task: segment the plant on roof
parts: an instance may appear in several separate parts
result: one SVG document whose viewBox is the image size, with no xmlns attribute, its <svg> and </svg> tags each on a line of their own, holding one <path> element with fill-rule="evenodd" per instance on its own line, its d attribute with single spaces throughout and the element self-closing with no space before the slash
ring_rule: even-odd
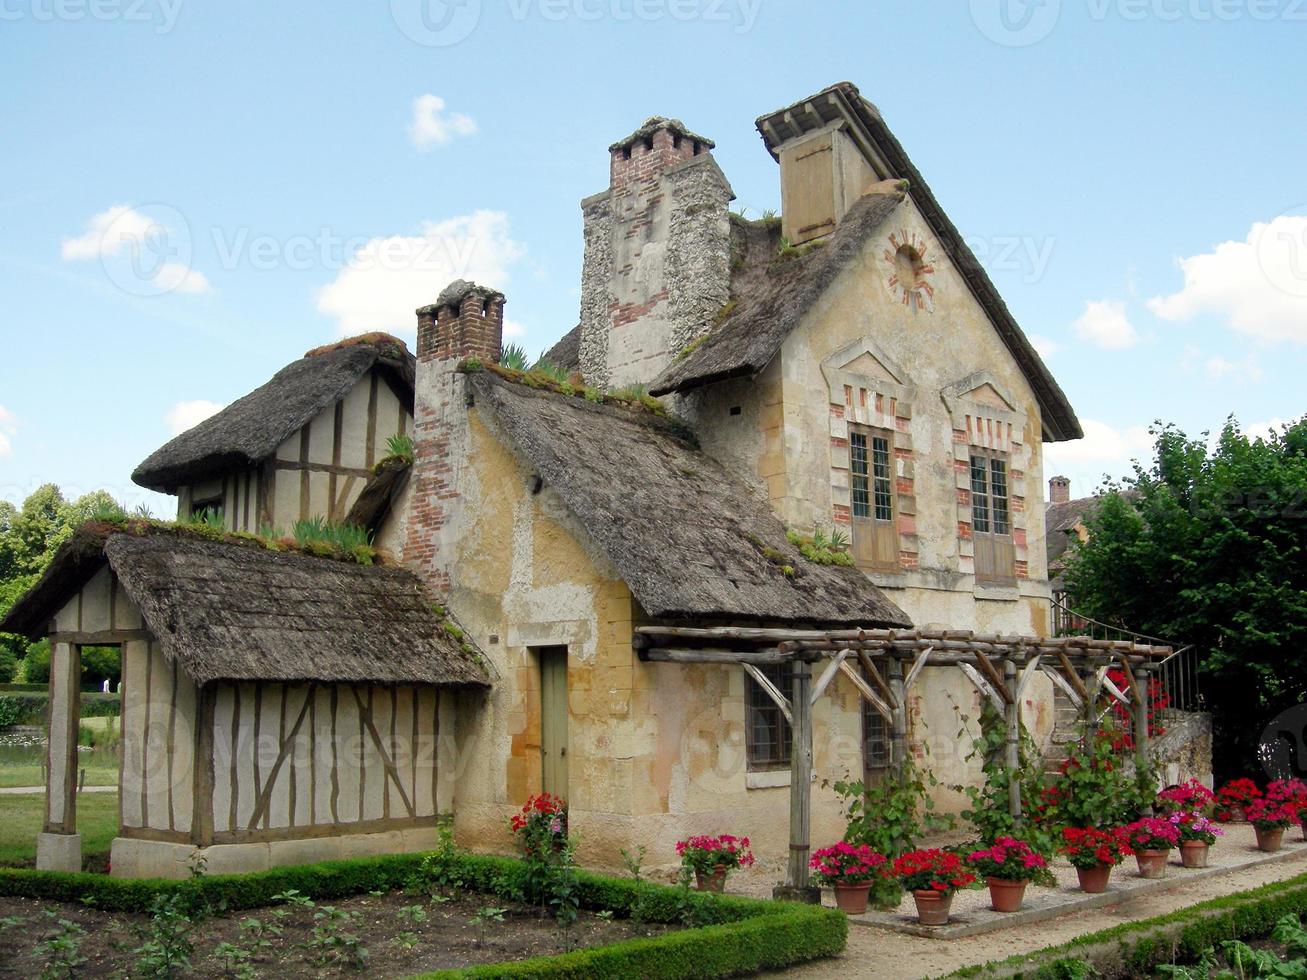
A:
<svg viewBox="0 0 1307 980">
<path fill-rule="evenodd" d="M 220 531 L 226 530 L 222 509 L 213 507 L 203 507 L 191 515 L 188 523 Z"/>
<path fill-rule="evenodd" d="M 503 347 L 498 363 L 504 367 L 519 371 L 526 371 L 529 365 L 529 358 L 524 348 L 520 344 L 510 343 Z"/>
<path fill-rule="evenodd" d="M 414 445 L 411 436 L 406 433 L 399 433 L 389 437 L 387 441 L 387 458 L 394 459 L 401 459 L 411 463 L 414 457 Z"/>
<path fill-rule="evenodd" d="M 854 561 L 849 549 L 849 540 L 846 534 L 836 529 L 831 531 L 829 535 L 818 527 L 811 537 L 806 537 L 794 530 L 787 531 L 787 539 L 798 549 L 805 559 L 815 564 L 826 565 L 853 566 Z"/>
<path fill-rule="evenodd" d="M 819 239 L 797 246 L 793 244 L 787 236 L 781 236 L 777 250 L 777 257 L 782 260 L 790 260 L 799 258 L 818 248 L 825 247 L 827 239 Z"/>
<path fill-rule="evenodd" d="M 583 390 L 583 397 L 588 401 L 594 403 L 602 403 L 604 399 L 603 393 L 598 389 L 592 386 L 587 385 Z"/>
<path fill-rule="evenodd" d="M 529 374 L 537 374 L 558 383 L 562 383 L 568 380 L 569 374 L 565 369 L 541 357 L 530 369 Z"/>
<path fill-rule="evenodd" d="M 702 345 L 707 338 L 707 334 L 703 334 L 686 344 L 677 354 L 673 359 L 673 363 L 678 363 L 685 359 Z M 720 322 L 724 317 L 719 310 L 719 314 L 714 319 L 714 325 Z M 728 303 L 723 309 L 732 304 Z"/>
<path fill-rule="evenodd" d="M 461 373 L 473 373 L 482 370 L 484 365 L 481 359 L 475 356 L 470 356 L 463 359 L 457 366 L 456 370 Z"/>
<path fill-rule="evenodd" d="M 375 550 L 371 547 L 369 531 L 356 525 L 331 523 L 320 515 L 311 519 L 296 522 L 292 527 L 291 535 L 298 547 L 310 553 L 324 557 L 351 556 L 360 564 L 371 565 L 375 559 Z"/>
</svg>

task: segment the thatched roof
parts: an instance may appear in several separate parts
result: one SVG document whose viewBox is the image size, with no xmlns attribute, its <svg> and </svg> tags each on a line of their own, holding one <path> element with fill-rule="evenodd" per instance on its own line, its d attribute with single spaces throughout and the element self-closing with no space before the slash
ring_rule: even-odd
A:
<svg viewBox="0 0 1307 980">
<path fill-rule="evenodd" d="M 910 625 L 909 619 L 856 568 L 810 564 L 786 540 L 786 529 L 764 502 L 689 440 L 675 424 L 654 415 L 524 386 L 483 370 L 467 377 L 477 410 L 488 413 L 512 447 L 555 490 L 617 570 L 645 611 L 656 618 L 721 619 L 774 623 Z"/>
<path fill-rule="evenodd" d="M 732 220 L 733 250 L 740 259 L 733 270 L 729 311 L 687 354 L 674 360 L 650 386 L 654 395 L 687 389 L 741 375 L 754 375 L 762 371 L 780 350 L 782 344 L 843 270 L 859 255 L 868 239 L 882 226 L 906 196 L 890 184 L 880 193 L 866 195 L 845 215 L 827 244 L 801 249 L 796 257 L 780 258 L 776 252 L 780 226 Z"/>
<path fill-rule="evenodd" d="M 358 380 L 376 366 L 394 389 L 402 402 L 412 410 L 415 360 L 401 341 L 386 334 L 372 334 L 314 350 L 277 372 L 270 381 L 164 445 L 138 466 L 131 478 L 139 485 L 161 492 L 175 492 L 179 486 L 256 464 L 274 454 L 279 444 L 329 406 L 345 396 Z"/>
<path fill-rule="evenodd" d="M 462 685 L 487 685 L 488 677 L 475 646 L 447 631 L 416 576 L 401 568 L 369 566 L 227 542 L 202 540 L 175 533 L 145 533 L 83 528 L 62 545 L 39 582 L 0 620 L 0 631 L 42 636 L 55 612 L 107 562 L 165 652 L 199 684 L 216 680 L 321 681 Z"/>
<path fill-rule="evenodd" d="M 570 375 L 580 371 L 580 324 L 562 336 L 554 345 L 542 354 L 541 360 L 553 365 Z"/>
<path fill-rule="evenodd" d="M 798 103 L 758 118 L 757 127 L 769 151 L 776 157 L 780 143 L 839 120 L 845 122 L 864 153 L 880 159 L 891 177 L 908 181 L 908 194 L 982 307 L 1025 376 L 1039 402 L 1045 441 L 1063 441 L 1081 438 L 1084 434 L 1070 403 L 998 293 L 989 276 L 942 207 L 921 174 L 873 104 L 862 97 L 854 84 L 844 81 Z M 709 357 L 709 343 L 705 344 L 664 373 L 652 387 L 655 392 L 681 390 L 722 378 L 728 370 L 738 374 L 756 373 L 759 354 L 752 346 L 736 363 L 722 352 Z M 841 221 L 841 226 L 854 216 L 857 206 Z M 732 318 L 727 318 L 718 329 L 726 328 Z M 813 264 L 813 275 L 824 266 Z"/>
<path fill-rule="evenodd" d="M 412 459 L 397 457 L 389 457 L 379 463 L 345 518 L 344 524 L 362 528 L 373 534 L 379 530 L 386 516 L 407 485 L 412 465 Z"/>
</svg>

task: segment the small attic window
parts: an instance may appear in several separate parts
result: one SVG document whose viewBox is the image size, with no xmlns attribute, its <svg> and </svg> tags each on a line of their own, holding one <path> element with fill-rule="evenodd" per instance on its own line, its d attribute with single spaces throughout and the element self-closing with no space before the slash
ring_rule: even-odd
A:
<svg viewBox="0 0 1307 980">
<path fill-rule="evenodd" d="M 622 148 L 622 155 L 624 160 L 630 160 L 632 153 L 632 149 L 630 145 L 628 145 Z"/>
<path fill-rule="evenodd" d="M 729 409 L 729 414 L 732 416 L 740 416 L 742 411 L 741 406 L 734 406 Z"/>
<path fill-rule="evenodd" d="M 894 261 L 897 275 L 899 282 L 908 288 L 915 288 L 922 279 L 925 263 L 923 258 L 916 248 L 907 244 L 899 246 L 895 254 Z"/>
<path fill-rule="evenodd" d="M 649 135 L 644 138 L 644 145 L 646 152 L 652 152 L 654 144 L 653 135 Z"/>
<path fill-rule="evenodd" d="M 700 142 L 696 140 L 693 144 L 693 155 L 696 156 L 700 155 L 701 150 L 701 146 Z"/>
<path fill-rule="evenodd" d="M 672 144 L 674 149 L 679 149 L 682 139 L 681 135 L 677 133 L 673 133 Z"/>
</svg>

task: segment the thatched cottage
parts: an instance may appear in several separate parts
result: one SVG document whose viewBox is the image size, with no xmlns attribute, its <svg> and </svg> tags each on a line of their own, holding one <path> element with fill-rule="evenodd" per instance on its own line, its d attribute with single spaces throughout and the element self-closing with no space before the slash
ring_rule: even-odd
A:
<svg viewBox="0 0 1307 980">
<path fill-rule="evenodd" d="M 451 816 L 458 838 L 481 849 L 508 849 L 507 817 L 534 791 L 564 794 L 585 862 L 615 864 L 620 849 L 645 844 L 653 864 L 672 860 L 674 841 L 693 832 L 747 833 L 763 859 L 785 859 L 793 767 L 792 727 L 811 679 L 784 666 L 785 650 L 754 651 L 748 661 L 649 645 L 688 626 L 709 635 L 762 636 L 770 629 L 930 628 L 1043 637 L 1050 627 L 1041 494 L 1044 443 L 1082 436 L 1071 406 L 877 109 L 845 82 L 756 121 L 780 174 L 782 216 L 750 222 L 729 211 L 733 194 L 707 140 L 675 120 L 654 118 L 609 148 L 610 186 L 582 202 L 584 253 L 579 324 L 546 355 L 570 380 L 499 370 L 505 297 L 491 286 L 455 281 L 418 312 L 416 359 L 391 338 L 373 336 L 312 353 L 153 455 L 135 473 L 139 484 L 178 495 L 180 516 L 219 511 L 228 530 L 251 532 L 317 516 L 366 526 L 395 564 L 363 568 L 231 542 L 117 534 L 67 553 L 3 626 L 55 639 L 57 671 L 72 672 L 77 645 L 119 629 L 128 653 L 123 829 L 112 854 L 115 874 L 155 873 L 203 847 L 211 868 L 259 867 L 322 853 L 423 846 L 437 814 Z M 811 682 L 811 779 L 877 774 L 909 750 L 948 783 L 975 776 L 956 711 L 976 715 L 977 690 L 957 669 L 920 665 L 898 729 L 877 705 L 883 679 L 871 660 L 840 659 Z M 75 828 L 65 766 L 54 764 L 45 854 L 57 856 Z M 1052 730 L 1052 683 L 1040 674 L 1023 691 L 1020 712 L 1037 739 Z M 813 837 L 836 840 L 844 826 L 833 795 L 816 792 L 811 815 Z M 166 779 L 136 765 L 139 741 L 169 758 Z M 388 436 L 411 434 L 413 461 L 384 461 Z M 438 600 L 462 627 L 452 634 L 429 609 Z M 286 764 L 308 739 L 313 768 Z M 434 761 L 407 757 L 425 739 L 437 746 Z M 341 751 L 346 735 L 364 746 L 365 761 Z M 845 537 L 852 563 L 821 543 Z M 54 730 L 75 731 L 72 719 L 55 711 Z"/>
</svg>

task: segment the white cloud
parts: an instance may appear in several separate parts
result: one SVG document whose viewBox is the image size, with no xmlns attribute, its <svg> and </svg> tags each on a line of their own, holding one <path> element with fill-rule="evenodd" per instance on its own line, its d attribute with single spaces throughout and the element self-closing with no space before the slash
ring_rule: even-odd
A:
<svg viewBox="0 0 1307 980">
<path fill-rule="evenodd" d="M 477 125 L 471 117 L 460 113 L 445 113 L 446 103 L 441 97 L 429 93 L 419 96 L 413 103 L 413 116 L 407 131 L 415 147 L 424 150 L 429 149 L 434 145 L 445 145 L 458 136 L 467 136 L 476 133 Z"/>
<path fill-rule="evenodd" d="M 1061 345 L 1052 339 L 1045 336 L 1032 334 L 1028 338 L 1042 359 L 1047 360 L 1059 350 Z"/>
<path fill-rule="evenodd" d="M 0 404 L 0 457 L 9 457 L 12 452 L 12 445 L 10 437 L 17 433 L 17 416 Z"/>
<path fill-rule="evenodd" d="M 1128 318 L 1123 302 L 1114 300 L 1087 301 L 1085 311 L 1072 325 L 1073 332 L 1080 338 L 1102 348 L 1119 349 L 1133 346 L 1139 341 L 1138 333 Z"/>
<path fill-rule="evenodd" d="M 503 326 L 503 336 L 507 338 L 519 338 L 525 336 L 526 332 L 526 327 L 519 322 L 505 318 Z"/>
<path fill-rule="evenodd" d="M 131 243 L 140 244 L 144 242 L 155 222 L 149 217 L 125 204 L 116 204 L 88 220 L 85 231 L 80 236 L 64 239 L 61 244 L 61 257 L 65 260 L 84 260 L 118 254 Z"/>
<path fill-rule="evenodd" d="M 206 293 L 214 291 L 212 285 L 204 274 L 181 263 L 173 262 L 164 262 L 151 278 L 159 292 Z"/>
<path fill-rule="evenodd" d="M 1085 434 L 1084 438 L 1070 442 L 1044 444 L 1044 478 L 1062 474 L 1070 478 L 1073 497 L 1089 496 L 1099 487 L 1105 475 L 1118 479 L 1133 474 L 1132 460 L 1138 459 L 1148 465 L 1154 440 L 1145 426 L 1129 426 L 1119 429 L 1098 420 L 1082 419 L 1081 424 Z"/>
<path fill-rule="evenodd" d="M 222 404 L 206 400 L 191 400 L 176 403 L 166 412 L 164 418 L 173 435 L 178 435 L 192 428 L 224 408 Z"/>
<path fill-rule="evenodd" d="M 377 330 L 411 334 L 416 328 L 415 308 L 433 302 L 443 287 L 458 277 L 502 290 L 508 282 L 510 266 L 523 254 L 523 247 L 512 239 L 506 213 L 480 210 L 472 214 L 424 224 L 421 235 L 375 238 L 358 249 L 334 280 L 318 292 L 316 304 L 318 311 L 337 318 L 341 335 Z"/>
<path fill-rule="evenodd" d="M 1184 322 L 1204 313 L 1223 317 L 1233 330 L 1260 340 L 1307 343 L 1307 215 L 1282 215 L 1267 223 L 1254 223 L 1244 241 L 1227 241 L 1214 246 L 1212 251 L 1177 260 L 1185 281 L 1180 291 L 1148 300 L 1148 309 L 1162 319 Z"/>
<path fill-rule="evenodd" d="M 1254 382 L 1259 381 L 1263 376 L 1263 372 L 1252 355 L 1238 361 L 1233 361 L 1220 355 L 1214 355 L 1206 359 L 1204 366 L 1207 374 L 1214 379 L 1224 379 Z"/>
</svg>

